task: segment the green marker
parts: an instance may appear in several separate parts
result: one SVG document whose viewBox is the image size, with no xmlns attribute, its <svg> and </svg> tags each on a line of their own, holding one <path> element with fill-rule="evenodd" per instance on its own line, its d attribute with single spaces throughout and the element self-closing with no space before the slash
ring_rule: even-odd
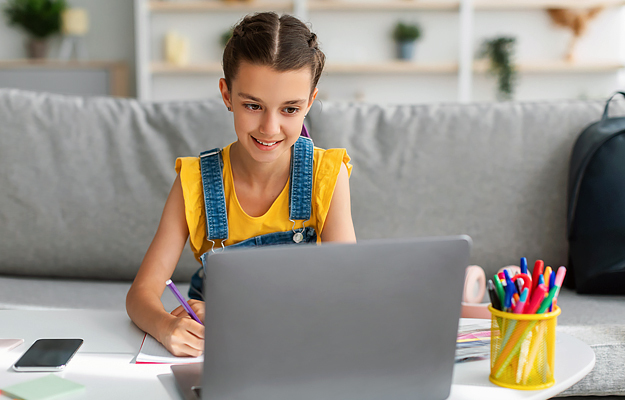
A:
<svg viewBox="0 0 625 400">
<path fill-rule="evenodd" d="M 554 297 L 556 293 L 559 288 L 558 286 L 553 286 L 549 291 L 548 296 L 544 299 L 536 313 L 539 314 L 545 313 L 552 303 Z"/>
<path fill-rule="evenodd" d="M 497 274 L 494 275 L 493 281 L 496 290 L 501 303 L 501 310 L 504 310 L 505 306 L 505 291 Z"/>
</svg>

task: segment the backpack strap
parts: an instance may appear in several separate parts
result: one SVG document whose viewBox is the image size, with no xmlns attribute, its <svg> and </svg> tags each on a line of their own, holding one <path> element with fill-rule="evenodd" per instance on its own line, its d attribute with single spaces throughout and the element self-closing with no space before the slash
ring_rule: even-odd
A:
<svg viewBox="0 0 625 400">
<path fill-rule="evenodd" d="M 306 221 L 310 219 L 311 212 L 313 173 L 314 146 L 311 139 L 303 136 L 300 136 L 292 148 L 291 161 L 290 187 L 289 190 L 290 199 L 289 206 L 289 217 L 291 221 L 302 220 Z"/>
<path fill-rule="evenodd" d="M 214 240 L 220 240 L 225 241 L 228 237 L 228 226 L 226 205 L 223 178 L 223 161 L 220 147 L 200 153 L 200 162 L 206 218 L 207 239 L 214 244 Z"/>
<path fill-rule="evenodd" d="M 610 102 L 612 101 L 614 97 L 620 94 L 621 95 L 625 96 L 625 92 L 619 91 L 617 91 L 610 97 L 606 103 L 606 104 L 602 118 L 603 120 L 608 119 L 608 110 Z"/>
</svg>

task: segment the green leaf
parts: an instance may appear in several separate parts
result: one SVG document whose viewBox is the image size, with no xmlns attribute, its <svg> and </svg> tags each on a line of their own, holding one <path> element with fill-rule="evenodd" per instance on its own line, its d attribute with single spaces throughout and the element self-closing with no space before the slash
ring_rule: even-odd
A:
<svg viewBox="0 0 625 400">
<path fill-rule="evenodd" d="M 43 39 L 60 32 L 61 26 L 61 16 L 63 12 L 67 7 L 66 0 L 7 0 L 3 11 L 9 25 L 19 27 L 26 31 L 29 35 Z"/>
</svg>

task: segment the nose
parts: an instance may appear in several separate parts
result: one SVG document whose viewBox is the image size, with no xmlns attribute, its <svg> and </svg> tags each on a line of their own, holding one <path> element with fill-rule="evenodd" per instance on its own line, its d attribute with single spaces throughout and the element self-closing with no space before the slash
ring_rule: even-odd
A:
<svg viewBox="0 0 625 400">
<path fill-rule="evenodd" d="M 271 136 L 276 135 L 280 133 L 280 122 L 278 116 L 271 112 L 266 112 L 263 116 L 259 130 L 262 133 L 267 136 Z"/>
</svg>

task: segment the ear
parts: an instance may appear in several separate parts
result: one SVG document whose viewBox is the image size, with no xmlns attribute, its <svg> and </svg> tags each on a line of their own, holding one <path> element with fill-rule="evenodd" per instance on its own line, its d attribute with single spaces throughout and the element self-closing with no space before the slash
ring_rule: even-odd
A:
<svg viewBox="0 0 625 400">
<path fill-rule="evenodd" d="M 219 83 L 219 87 L 224 103 L 229 110 L 232 108 L 232 104 L 230 91 L 228 87 L 224 78 L 220 78 Z"/>
<path fill-rule="evenodd" d="M 315 87 L 309 99 L 309 102 L 307 106 L 306 114 L 307 114 L 311 107 L 313 103 L 317 96 L 318 92 L 318 88 L 316 87 Z"/>
</svg>

